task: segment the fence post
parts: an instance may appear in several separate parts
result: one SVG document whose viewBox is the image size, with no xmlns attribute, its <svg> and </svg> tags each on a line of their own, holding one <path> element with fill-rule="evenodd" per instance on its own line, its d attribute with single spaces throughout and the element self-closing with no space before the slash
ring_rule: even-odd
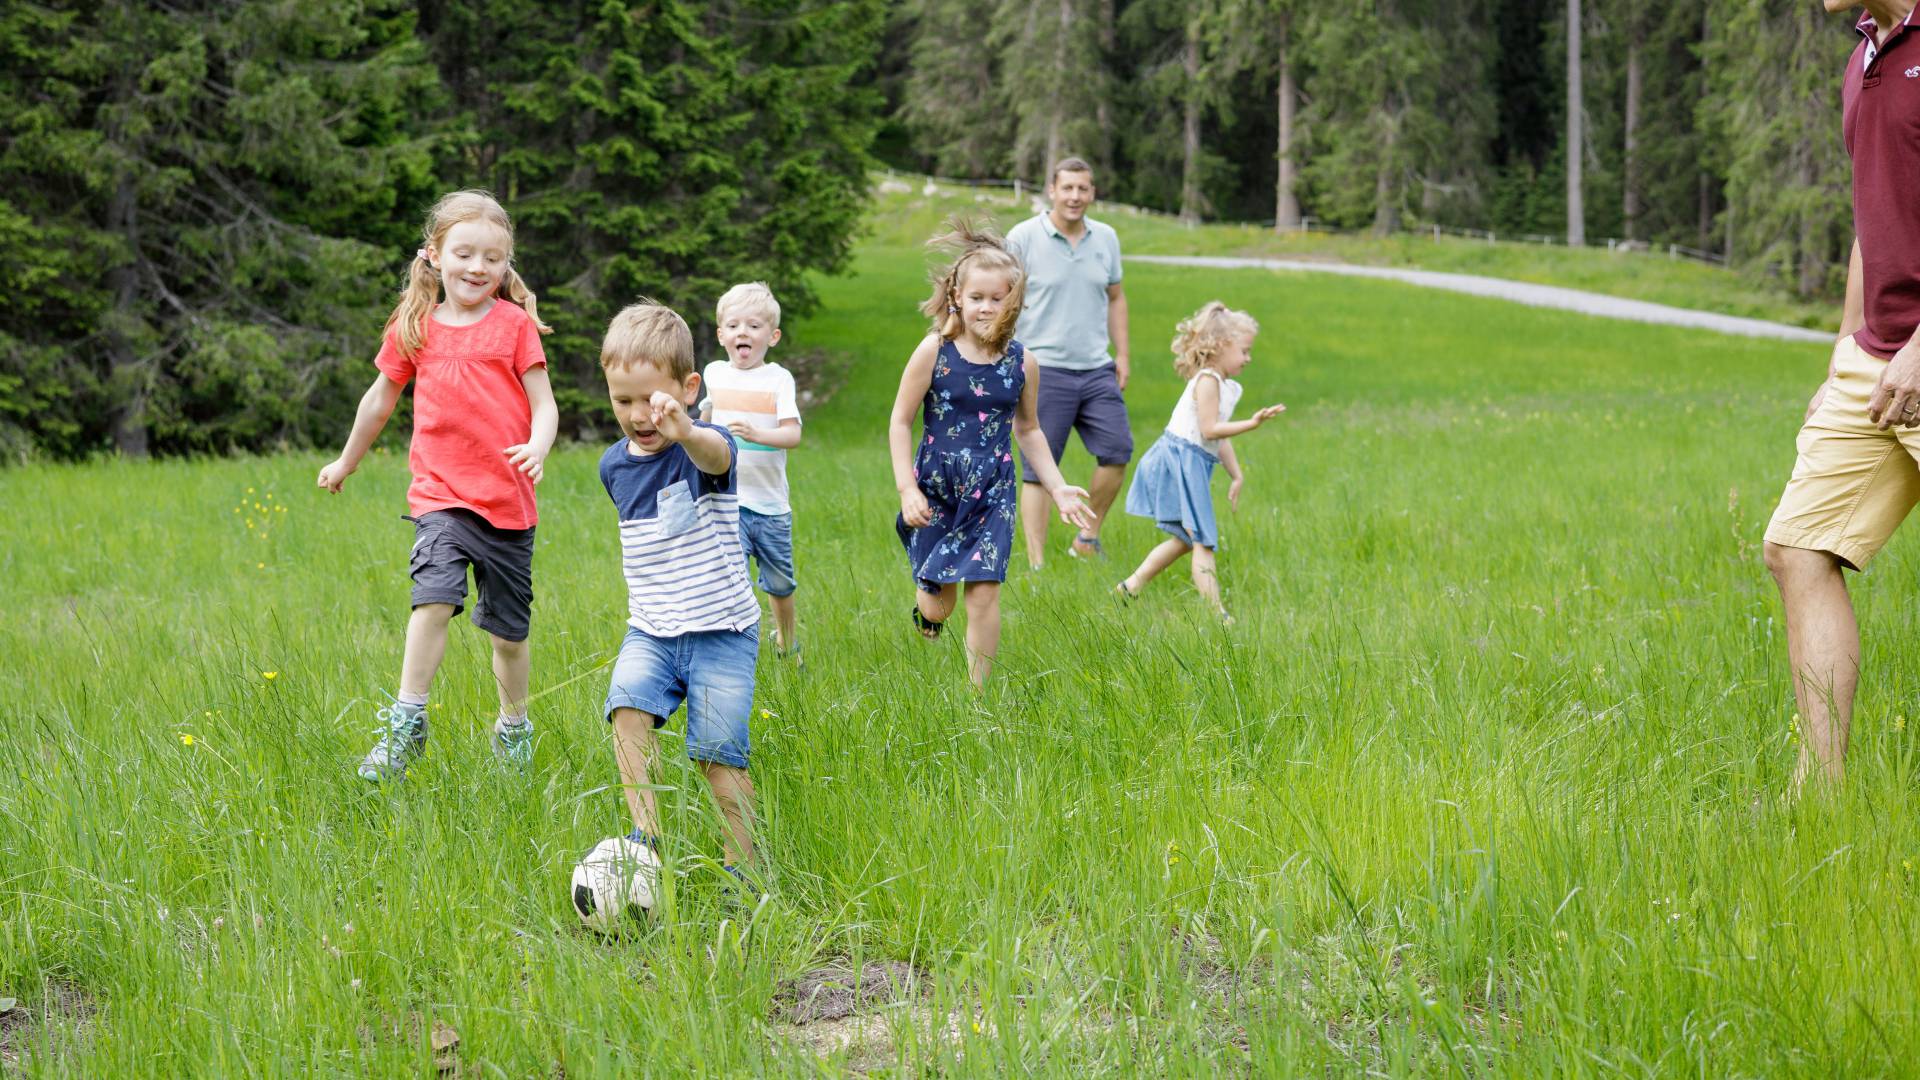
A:
<svg viewBox="0 0 1920 1080">
<path fill-rule="evenodd" d="M 1432 225 L 1432 240 L 1437 243 L 1440 239 L 1440 226 L 1436 223 Z"/>
<path fill-rule="evenodd" d="M 1669 246 L 1669 258 L 1671 262 L 1677 259 L 1677 245 L 1670 243 Z"/>
</svg>

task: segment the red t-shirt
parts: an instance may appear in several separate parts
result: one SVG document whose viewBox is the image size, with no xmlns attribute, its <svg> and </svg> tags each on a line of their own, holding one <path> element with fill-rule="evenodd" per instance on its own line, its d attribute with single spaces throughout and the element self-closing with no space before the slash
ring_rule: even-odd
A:
<svg viewBox="0 0 1920 1080">
<path fill-rule="evenodd" d="M 1913 337 L 1920 320 L 1920 203 L 1913 188 L 1920 175 L 1920 31 L 1905 23 L 1895 28 L 1869 63 L 1866 58 L 1877 30 L 1870 15 L 1857 25 L 1866 38 L 1850 57 L 1843 83 L 1843 135 L 1852 162 L 1855 227 L 1862 254 L 1865 326 L 1854 335 L 1862 350 L 1889 359 Z"/>
<path fill-rule="evenodd" d="M 509 462 L 504 449 L 526 442 L 531 436 L 531 407 L 520 380 L 529 369 L 546 363 L 538 329 L 522 307 L 498 299 L 484 317 L 468 326 L 449 326 L 429 319 L 426 343 L 410 360 L 401 353 L 396 331 L 389 330 L 375 363 L 384 376 L 401 385 L 415 379 L 413 432 L 410 450 L 411 483 L 407 498 L 413 515 L 451 508 L 469 508 L 498 529 L 531 529 L 537 521 L 533 483 Z"/>
</svg>

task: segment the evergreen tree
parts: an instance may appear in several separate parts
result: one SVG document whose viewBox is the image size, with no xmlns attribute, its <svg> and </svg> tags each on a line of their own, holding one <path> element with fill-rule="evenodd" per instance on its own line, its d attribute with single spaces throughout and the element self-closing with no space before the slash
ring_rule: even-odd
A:
<svg viewBox="0 0 1920 1080">
<path fill-rule="evenodd" d="M 978 5 L 959 0 L 917 0 L 905 5 L 910 61 L 901 83 L 901 103 L 896 111 L 915 138 L 916 148 L 936 172 L 965 178 L 998 177 L 1012 169 L 1011 147 L 1015 137 L 1015 113 L 1005 107 L 1001 49 L 988 48 L 976 24 Z"/>
<path fill-rule="evenodd" d="M 12 4 L 0 18 L 0 83 L 12 104 L 0 122 L 0 228 L 8 238 L 11 301 L 0 310 L 0 436 L 17 451 L 31 444 L 63 457 L 110 446 L 132 455 L 268 446 L 338 426 L 351 401 L 345 357 L 363 358 L 377 339 L 401 258 L 396 209 L 431 188 L 424 116 L 436 94 L 403 5 L 313 0 L 301 5 L 182 3 L 164 7 L 118 1 L 63 10 Z"/>
<path fill-rule="evenodd" d="M 713 302 L 734 281 L 766 280 L 789 312 L 806 312 L 814 301 L 807 274 L 844 265 L 865 195 L 868 153 L 881 105 L 863 83 L 885 24 L 882 0 L 835 0 L 797 8 L 780 0 L 664 0 L 640 8 L 594 2 L 490 7 L 483 20 L 447 7 L 426 28 L 442 66 L 463 55 L 486 58 L 472 103 L 477 131 L 471 178 L 499 190 L 518 223 L 525 274 L 557 332 L 546 343 L 565 425 L 581 431 L 597 428 L 605 409 L 596 360 L 603 328 L 620 307 L 645 294 L 677 308 L 694 327 L 697 343 L 711 340 Z M 465 93 L 463 80 L 448 72 L 456 96 Z"/>
<path fill-rule="evenodd" d="M 1825 15 L 1808 3 L 1782 7 L 1759 0 L 1714 0 L 1703 50 L 1707 71 L 1706 91 L 1699 112 L 1724 158 L 1727 204 L 1721 222 L 1729 238 L 1730 254 L 1807 297 L 1833 292 L 1842 274 L 1852 239 L 1849 168 L 1841 136 L 1840 79 L 1848 56 L 1859 40 L 1846 19 Z"/>
<path fill-rule="evenodd" d="M 999 58 L 1002 72 L 1000 102 L 1014 124 L 1010 156 L 1016 176 L 1041 179 L 1053 163 L 1069 153 L 1099 163 L 1109 159 L 1108 132 L 1101 120 L 1103 107 L 1113 92 L 1103 41 L 1109 36 L 1101 6 L 1089 0 L 1002 0 L 997 10 L 987 52 Z"/>
</svg>

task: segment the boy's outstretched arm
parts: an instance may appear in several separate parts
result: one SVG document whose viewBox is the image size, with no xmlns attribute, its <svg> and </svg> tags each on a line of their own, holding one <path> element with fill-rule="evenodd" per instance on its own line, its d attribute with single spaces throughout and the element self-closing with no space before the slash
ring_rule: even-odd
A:
<svg viewBox="0 0 1920 1080">
<path fill-rule="evenodd" d="M 339 457 L 321 469 L 316 485 L 336 494 L 340 491 L 346 478 L 352 474 L 383 428 L 405 387 L 382 374 L 377 376 L 369 389 L 363 396 L 357 409 L 354 423 L 345 446 Z"/>
<path fill-rule="evenodd" d="M 760 427 L 736 420 L 725 425 L 729 431 L 738 438 L 776 449 L 790 450 L 800 445 L 802 438 L 802 430 L 800 420 L 789 418 L 782 421 L 775 427 Z"/>
<path fill-rule="evenodd" d="M 713 428 L 694 425 L 685 405 L 677 398 L 665 392 L 656 392 L 650 400 L 655 426 L 662 436 L 682 447 L 697 468 L 710 477 L 728 474 L 732 466 L 732 451 L 727 439 Z"/>
</svg>

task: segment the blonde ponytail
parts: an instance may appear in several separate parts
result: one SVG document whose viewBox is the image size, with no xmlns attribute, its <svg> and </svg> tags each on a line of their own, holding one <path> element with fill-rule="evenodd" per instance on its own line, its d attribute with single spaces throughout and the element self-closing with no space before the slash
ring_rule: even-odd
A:
<svg viewBox="0 0 1920 1080">
<path fill-rule="evenodd" d="M 387 331 L 395 334 L 401 353 L 410 359 L 425 347 L 431 315 L 440 297 L 440 272 L 428 259 L 427 250 L 439 250 L 450 228 L 464 221 L 483 220 L 500 228 L 507 237 L 509 263 L 502 281 L 502 293 L 525 310 L 541 334 L 552 333 L 551 327 L 538 319 L 536 296 L 510 263 L 514 227 L 504 208 L 487 192 L 478 190 L 464 190 L 446 194 L 428 211 L 422 230 L 423 244 L 409 266 L 407 280 L 386 325 Z"/>
</svg>

